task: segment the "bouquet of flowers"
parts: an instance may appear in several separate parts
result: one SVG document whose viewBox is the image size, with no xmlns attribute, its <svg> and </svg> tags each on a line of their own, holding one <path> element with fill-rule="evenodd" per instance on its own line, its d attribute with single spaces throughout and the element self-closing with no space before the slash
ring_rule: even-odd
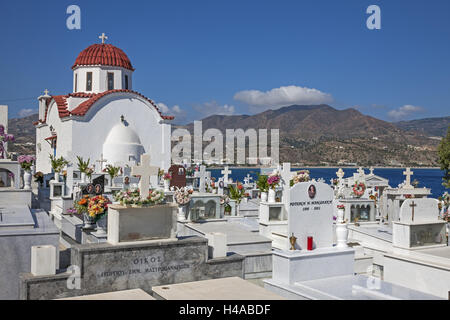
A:
<svg viewBox="0 0 450 320">
<path fill-rule="evenodd" d="M 267 182 L 270 188 L 275 189 L 275 188 L 279 183 L 281 179 L 279 174 L 278 171 L 276 171 L 274 172 L 268 176 Z"/>
<path fill-rule="evenodd" d="M 307 170 L 301 170 L 300 172 L 299 170 L 290 182 L 291 187 L 292 186 L 300 182 L 307 182 L 310 180 L 309 171 Z"/>
<path fill-rule="evenodd" d="M 18 157 L 18 161 L 24 171 L 31 171 L 31 168 L 36 159 L 34 156 L 30 155 L 22 155 Z"/>
<path fill-rule="evenodd" d="M 81 173 L 82 172 L 86 173 L 87 168 L 88 170 L 90 159 L 86 160 L 88 161 L 84 161 L 82 157 L 78 156 L 77 157 L 78 165 L 77 163 L 78 169 Z"/>
<path fill-rule="evenodd" d="M 189 204 L 189 203 L 191 199 L 191 195 L 192 191 L 189 189 L 185 187 L 179 188 L 177 186 L 176 192 L 175 190 L 174 197 L 175 201 L 178 205 L 183 206 Z"/>
<path fill-rule="evenodd" d="M 88 213 L 90 217 L 94 219 L 94 221 L 97 221 L 104 216 L 107 212 L 108 208 L 108 204 L 110 203 L 109 199 L 101 195 L 99 195 L 89 199 L 88 206 Z"/>
<path fill-rule="evenodd" d="M 240 202 L 242 197 L 243 197 L 244 191 L 243 185 L 241 183 L 237 182 L 237 185 L 235 189 L 235 187 L 231 185 L 230 188 L 230 196 L 231 198 L 239 203 Z"/>
<path fill-rule="evenodd" d="M 164 173 L 163 178 L 165 180 L 171 180 L 172 178 L 172 176 L 170 172 L 166 172 L 168 173 Z"/>
<path fill-rule="evenodd" d="M 132 205 L 143 206 L 156 205 L 165 202 L 164 192 L 160 190 L 150 190 L 147 198 L 141 200 L 139 188 L 134 190 L 126 190 L 117 192 L 114 196 L 114 200 L 119 202 L 123 205 Z"/>
<path fill-rule="evenodd" d="M 338 207 L 336 208 L 344 210 L 345 208 L 346 207 L 342 204 L 336 206 Z"/>
<path fill-rule="evenodd" d="M 84 195 L 81 199 L 74 202 L 74 208 L 77 210 L 78 214 L 83 214 L 88 212 L 89 197 L 88 195 Z"/>
<path fill-rule="evenodd" d="M 268 176 L 266 175 L 258 175 L 258 180 L 257 178 L 256 184 L 258 188 L 262 192 L 267 192 L 268 190 Z"/>
<path fill-rule="evenodd" d="M 90 167 L 89 167 L 87 168 L 86 168 L 85 172 L 88 177 L 91 178 L 93 171 L 94 173 L 94 168 Z"/>
<path fill-rule="evenodd" d="M 104 170 L 102 170 L 108 173 L 108 174 L 111 178 L 111 180 L 118 176 L 119 173 L 121 169 L 120 167 L 116 167 L 111 165 L 112 164 L 108 164 Z"/>
<path fill-rule="evenodd" d="M 359 198 L 359 197 L 363 196 L 366 189 L 366 185 L 362 182 L 355 182 L 352 189 L 354 195 Z"/>
<path fill-rule="evenodd" d="M 61 156 L 62 157 L 57 158 L 54 156 L 50 154 L 50 158 L 52 169 L 53 167 L 54 172 L 59 173 L 60 173 L 63 168 L 67 165 L 69 164 L 69 162 Z"/>
</svg>

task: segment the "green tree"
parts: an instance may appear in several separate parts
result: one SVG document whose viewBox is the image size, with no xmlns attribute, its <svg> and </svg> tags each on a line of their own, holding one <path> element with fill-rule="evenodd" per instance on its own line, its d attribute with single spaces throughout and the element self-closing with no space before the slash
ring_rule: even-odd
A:
<svg viewBox="0 0 450 320">
<path fill-rule="evenodd" d="M 446 137 L 443 138 L 438 148 L 439 163 L 440 165 L 441 170 L 444 170 L 443 184 L 446 188 L 450 188 L 450 125 L 448 128 Z"/>
</svg>

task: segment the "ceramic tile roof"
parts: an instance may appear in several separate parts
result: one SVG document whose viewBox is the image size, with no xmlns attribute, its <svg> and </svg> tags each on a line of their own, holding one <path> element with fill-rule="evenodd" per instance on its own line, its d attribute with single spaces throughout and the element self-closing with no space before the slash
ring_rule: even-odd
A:
<svg viewBox="0 0 450 320">
<path fill-rule="evenodd" d="M 86 92 L 71 93 L 64 95 L 53 96 L 47 100 L 47 105 L 44 119 L 40 119 L 39 121 L 34 123 L 36 125 L 40 123 L 45 123 L 47 119 L 47 114 L 49 105 L 51 100 L 54 100 L 57 105 L 60 118 L 66 117 L 71 115 L 80 116 L 84 116 L 89 110 L 95 102 L 104 97 L 110 94 L 117 93 L 122 93 L 122 92 L 135 94 L 141 97 L 150 103 L 156 110 L 163 119 L 168 120 L 173 120 L 174 116 L 163 115 L 155 103 L 150 99 L 135 91 L 130 90 L 126 89 L 114 89 L 116 90 L 111 90 L 100 93 L 84 93 Z M 88 98 L 88 100 L 84 101 L 71 111 L 67 109 L 67 97 L 73 97 Z"/>
<path fill-rule="evenodd" d="M 94 44 L 80 52 L 72 68 L 73 69 L 78 66 L 89 65 L 101 65 L 122 67 L 130 70 L 134 70 L 130 61 L 126 54 L 120 49 L 110 44 Z"/>
</svg>

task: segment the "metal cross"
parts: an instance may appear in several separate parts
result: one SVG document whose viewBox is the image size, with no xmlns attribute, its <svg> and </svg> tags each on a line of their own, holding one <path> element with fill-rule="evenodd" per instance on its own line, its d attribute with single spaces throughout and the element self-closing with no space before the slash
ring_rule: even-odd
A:
<svg viewBox="0 0 450 320">
<path fill-rule="evenodd" d="M 49 92 L 49 90 L 47 89 L 45 89 L 44 92 L 45 95 L 47 96 Z"/>
<path fill-rule="evenodd" d="M 412 209 L 412 221 L 414 221 L 414 207 L 415 207 L 418 205 L 413 202 L 415 201 L 412 201 L 412 204 L 411 202 L 410 206 Z"/>
<path fill-rule="evenodd" d="M 108 38 L 103 32 L 101 36 L 99 36 L 99 40 L 100 38 L 102 40 L 102 44 L 106 43 L 105 42 L 105 39 L 109 39 Z"/>
<path fill-rule="evenodd" d="M 108 159 L 105 159 L 103 158 L 103 154 L 101 154 L 101 156 L 100 160 L 96 160 L 96 162 L 100 162 L 100 172 L 104 171 L 103 170 L 103 163 L 108 161 L 106 160 Z"/>
</svg>

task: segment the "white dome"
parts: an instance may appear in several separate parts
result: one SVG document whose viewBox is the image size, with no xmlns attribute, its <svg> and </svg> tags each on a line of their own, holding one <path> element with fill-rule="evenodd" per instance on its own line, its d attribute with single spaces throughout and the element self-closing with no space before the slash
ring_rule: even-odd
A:
<svg viewBox="0 0 450 320">
<path fill-rule="evenodd" d="M 122 122 L 115 125 L 110 131 L 103 145 L 103 154 L 108 163 L 113 164 L 117 162 L 127 162 L 131 160 L 139 161 L 140 155 L 144 153 L 144 148 L 142 145 L 138 135 L 136 133 L 130 126 L 126 124 Z"/>
</svg>

